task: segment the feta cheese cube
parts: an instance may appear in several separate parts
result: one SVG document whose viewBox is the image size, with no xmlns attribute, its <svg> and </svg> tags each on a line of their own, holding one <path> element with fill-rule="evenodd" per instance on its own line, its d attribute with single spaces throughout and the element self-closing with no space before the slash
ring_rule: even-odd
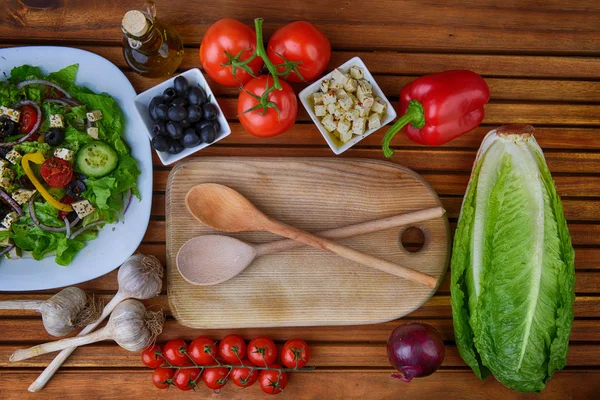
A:
<svg viewBox="0 0 600 400">
<path fill-rule="evenodd" d="M 326 106 L 322 105 L 316 105 L 314 111 L 315 111 L 315 115 L 319 117 L 325 116 L 327 112 L 327 110 Z"/>
<path fill-rule="evenodd" d="M 332 73 L 332 77 L 336 84 L 343 86 L 346 82 L 348 80 L 348 76 L 337 69 L 333 69 L 335 70 Z"/>
<path fill-rule="evenodd" d="M 94 208 L 90 203 L 90 202 L 86 200 L 82 200 L 72 203 L 71 205 L 76 213 L 79 217 L 79 218 L 83 218 L 88 215 L 92 213 L 95 209 Z"/>
<path fill-rule="evenodd" d="M 103 116 L 101 110 L 93 110 L 93 111 L 86 113 L 86 118 L 87 116 L 88 121 L 93 122 L 97 121 L 103 118 Z"/>
<path fill-rule="evenodd" d="M 9 212 L 2 221 L 1 224 L 3 226 L 7 229 L 10 229 L 13 223 L 18 220 L 19 216 L 16 212 Z"/>
<path fill-rule="evenodd" d="M 351 68 L 350 66 L 350 73 L 351 77 L 357 80 L 361 79 L 364 77 L 364 73 L 361 67 L 356 66 L 352 66 Z"/>
<path fill-rule="evenodd" d="M 9 153 L 7 153 L 5 157 L 10 163 L 15 164 L 19 163 L 22 157 L 22 155 L 18 152 L 16 150 L 12 149 Z"/>
<path fill-rule="evenodd" d="M 344 85 L 344 89 L 349 92 L 355 92 L 357 89 L 357 80 L 353 78 L 349 78 Z"/>
<path fill-rule="evenodd" d="M 50 117 L 50 127 L 53 128 L 64 128 L 64 117 L 60 114 L 51 114 Z"/>
<path fill-rule="evenodd" d="M 350 121 L 353 121 L 359 118 L 360 117 L 360 113 L 359 110 L 355 109 L 351 109 L 345 114 L 345 118 Z"/>
<path fill-rule="evenodd" d="M 18 123 L 20 118 L 20 111 L 8 107 L 2 106 L 1 105 L 0 110 L 1 115 L 3 115 L 7 116 L 13 121 Z"/>
<path fill-rule="evenodd" d="M 369 111 L 374 103 L 374 99 L 372 95 L 366 95 L 363 101 L 362 102 L 362 106 L 369 109 Z"/>
<path fill-rule="evenodd" d="M 332 132 L 336 130 L 337 126 L 336 122 L 334 120 L 332 115 L 328 113 L 321 121 L 324 127 L 328 132 Z"/>
<path fill-rule="evenodd" d="M 348 97 L 348 93 L 342 88 L 337 90 L 336 91 L 336 97 L 338 100 L 345 97 Z"/>
<path fill-rule="evenodd" d="M 374 113 L 370 115 L 368 119 L 368 128 L 369 130 L 373 129 L 377 129 L 382 126 L 381 125 L 380 114 Z"/>
<path fill-rule="evenodd" d="M 5 160 L 0 158 L 0 171 L 8 167 L 9 165 L 9 163 Z M 1 171 L 0 174 L 1 176 Z"/>
<path fill-rule="evenodd" d="M 99 129 L 96 127 L 88 127 L 87 130 L 88 135 L 94 139 L 94 140 L 98 140 L 99 138 Z"/>
<path fill-rule="evenodd" d="M 340 140 L 345 143 L 346 142 L 352 137 L 351 124 L 351 122 L 345 119 L 343 119 L 338 122 L 337 131 L 339 135 Z"/>
<path fill-rule="evenodd" d="M 332 91 L 327 91 L 323 96 L 323 103 L 324 105 L 328 105 L 331 103 L 335 103 L 337 99 L 335 93 Z"/>
<path fill-rule="evenodd" d="M 342 109 L 338 107 L 333 113 L 334 119 L 338 120 L 342 118 L 343 118 L 344 114 L 345 116 L 345 111 Z"/>
<path fill-rule="evenodd" d="M 19 204 L 21 205 L 26 203 L 36 192 L 36 190 L 18 189 L 11 194 L 11 195 L 14 200 Z"/>
<path fill-rule="evenodd" d="M 336 110 L 337 108 L 338 110 L 339 106 L 337 103 L 329 103 L 327 106 L 327 110 L 329 114 L 334 114 Z"/>
<path fill-rule="evenodd" d="M 359 80 L 361 81 L 358 81 L 357 92 L 357 96 L 360 101 L 364 101 L 365 97 L 368 95 L 372 95 L 372 86 L 367 82 L 363 80 Z"/>
<path fill-rule="evenodd" d="M 376 97 L 373 104 L 370 110 L 376 113 L 383 114 L 386 110 L 387 106 L 384 100 L 379 97 Z"/>
<path fill-rule="evenodd" d="M 14 171 L 10 169 L 6 168 L 2 169 L 0 169 L 0 187 L 7 189 L 13 184 L 13 182 L 15 175 Z"/>
<path fill-rule="evenodd" d="M 64 148 L 57 148 L 54 153 L 55 157 L 63 159 L 70 162 L 74 159 L 74 152 L 71 150 Z"/>
<path fill-rule="evenodd" d="M 332 81 L 328 79 L 325 79 L 321 81 L 320 87 L 322 92 L 325 93 L 329 90 L 330 86 L 330 85 L 332 82 Z"/>
<path fill-rule="evenodd" d="M 355 107 L 356 110 L 358 110 L 359 114 L 360 117 L 364 117 L 368 116 L 370 108 L 367 107 L 362 104 L 364 103 L 358 103 Z"/>
<path fill-rule="evenodd" d="M 338 100 L 338 103 L 341 107 L 343 109 L 346 111 L 350 110 L 354 104 L 354 103 L 351 97 L 347 96 Z"/>
<path fill-rule="evenodd" d="M 365 118 L 357 118 L 357 119 L 353 121 L 352 128 L 352 133 L 355 135 L 360 135 L 364 134 L 365 130 Z"/>
<path fill-rule="evenodd" d="M 317 92 L 313 94 L 313 101 L 315 105 L 322 104 L 323 104 L 323 93 L 321 92 Z"/>
</svg>

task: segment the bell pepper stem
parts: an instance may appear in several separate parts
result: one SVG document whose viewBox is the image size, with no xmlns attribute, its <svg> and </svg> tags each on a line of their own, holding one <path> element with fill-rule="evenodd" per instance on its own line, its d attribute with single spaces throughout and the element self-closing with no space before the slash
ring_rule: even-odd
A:
<svg viewBox="0 0 600 400">
<path fill-rule="evenodd" d="M 388 130 L 385 134 L 382 144 L 382 149 L 385 157 L 387 158 L 391 157 L 394 153 L 390 146 L 391 141 L 396 134 L 398 132 L 409 123 L 418 129 L 422 128 L 425 124 L 424 111 L 421 103 L 415 100 L 410 100 L 408 106 L 406 113 L 399 118 Z"/>
<path fill-rule="evenodd" d="M 282 90 L 282 87 L 279 81 L 278 77 L 278 73 L 275 66 L 268 57 L 266 51 L 264 47 L 262 26 L 264 19 L 262 18 L 257 18 L 255 20 L 256 40 L 257 38 L 256 49 L 256 55 L 260 56 L 263 60 L 268 70 L 273 78 L 273 86 L 278 90 Z"/>
</svg>

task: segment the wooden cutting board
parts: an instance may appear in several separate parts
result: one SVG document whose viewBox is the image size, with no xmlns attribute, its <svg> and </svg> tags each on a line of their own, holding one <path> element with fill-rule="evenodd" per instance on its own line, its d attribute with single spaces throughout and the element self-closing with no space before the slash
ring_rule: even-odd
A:
<svg viewBox="0 0 600 400">
<path fill-rule="evenodd" d="M 188 283 L 179 275 L 175 262 L 177 252 L 186 241 L 198 235 L 217 233 L 194 219 L 185 207 L 185 195 L 192 186 L 202 183 L 220 183 L 231 187 L 241 193 L 268 215 L 307 231 L 318 231 L 442 205 L 434 190 L 417 173 L 393 163 L 365 159 L 208 157 L 191 159 L 178 164 L 169 175 L 166 200 L 168 296 L 172 312 L 181 324 L 196 328 L 229 328 L 366 324 L 388 321 L 406 315 L 419 307 L 433 295 L 435 290 L 343 259 L 322 251 L 305 247 L 257 258 L 243 273 L 224 283 L 212 286 L 195 286 Z M 399 242 L 404 228 L 396 228 L 343 240 L 339 242 L 369 254 L 420 270 L 438 278 L 438 287 L 446 271 L 449 259 L 449 228 L 447 218 L 442 217 L 416 225 L 425 235 L 425 245 L 418 253 L 409 253 Z M 260 243 L 280 239 L 273 234 L 258 232 L 228 234 L 249 242 Z"/>
</svg>

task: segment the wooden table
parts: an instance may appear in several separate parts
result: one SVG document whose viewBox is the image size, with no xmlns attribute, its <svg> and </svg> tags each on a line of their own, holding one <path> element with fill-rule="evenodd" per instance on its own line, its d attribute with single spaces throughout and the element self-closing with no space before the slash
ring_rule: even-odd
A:
<svg viewBox="0 0 600 400">
<path fill-rule="evenodd" d="M 187 47 L 181 70 L 199 66 L 198 48 L 206 28 L 219 18 L 232 17 L 250 24 L 255 16 L 265 17 L 265 38 L 288 21 L 309 19 L 327 35 L 334 49 L 330 69 L 357 55 L 363 59 L 389 98 L 396 103 L 401 87 L 420 75 L 450 69 L 471 69 L 484 76 L 493 94 L 482 127 L 440 148 L 421 147 L 398 134 L 393 144 L 397 149 L 393 161 L 420 172 L 441 196 L 454 228 L 476 150 L 485 132 L 502 123 L 533 123 L 563 201 L 577 255 L 575 318 L 566 369 L 556 374 L 540 397 L 549 398 L 589 398 L 600 392 L 600 130 L 600 4 L 595 0 L 564 1 L 504 0 L 471 0 L 452 7 L 441 1 L 337 1 L 275 2 L 209 1 L 193 6 L 191 1 L 161 0 L 157 2 L 158 16 L 176 25 Z M 293 399 L 367 399 L 455 397 L 500 399 L 526 397 L 503 387 L 492 378 L 482 382 L 464 365 L 454 344 L 447 278 L 437 294 L 421 308 L 403 320 L 370 326 L 239 330 L 247 338 L 265 334 L 280 342 L 297 335 L 312 344 L 312 364 L 319 368 L 314 372 L 293 374 L 283 397 Z M 85 49 L 106 57 L 122 69 L 139 93 L 159 82 L 132 74 L 121 55 L 120 19 L 127 10 L 139 8 L 141 0 L 83 1 L 67 0 L 3 0 L 0 4 L 0 45 L 62 45 Z M 183 398 L 178 390 L 160 391 L 151 385 L 151 372 L 141 366 L 138 355 L 124 351 L 112 343 L 101 343 L 77 350 L 38 398 L 82 399 L 150 397 Z M 232 136 L 195 156 L 334 156 L 303 109 L 296 125 L 284 135 L 269 139 L 258 139 L 246 133 L 235 119 L 236 90 L 215 85 L 211 85 L 232 124 Z M 436 326 L 447 342 L 447 354 L 442 369 L 430 377 L 407 383 L 391 379 L 385 348 L 386 336 L 400 323 L 419 319 Z M 8 363 L 8 356 L 17 348 L 49 340 L 36 313 L 2 311 L 0 317 L 0 399 L 25 398 L 28 386 L 52 357 L 41 357 L 17 364 Z M 154 254 L 165 263 L 164 191 L 169 170 L 154 157 L 154 192 L 152 218 L 139 252 Z M 169 316 L 161 340 L 209 335 L 217 339 L 230 332 L 186 329 Z M 381 132 L 366 139 L 342 156 L 381 159 Z M 78 286 L 108 299 L 117 290 L 116 272 Z M 265 398 L 258 387 L 242 390 L 230 384 L 221 391 L 221 398 Z M 0 294 L 0 299 L 46 298 L 57 289 L 42 293 Z M 210 398 L 214 394 L 204 387 L 188 398 Z M 165 293 L 147 303 L 168 306 Z"/>
</svg>

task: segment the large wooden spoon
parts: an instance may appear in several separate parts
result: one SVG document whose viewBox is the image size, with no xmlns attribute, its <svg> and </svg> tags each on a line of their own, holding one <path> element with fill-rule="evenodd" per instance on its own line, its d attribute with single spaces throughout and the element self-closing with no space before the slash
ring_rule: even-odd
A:
<svg viewBox="0 0 600 400">
<path fill-rule="evenodd" d="M 260 244 L 251 244 L 238 239 L 222 235 L 202 235 L 188 240 L 179 250 L 176 259 L 177 268 L 184 279 L 191 284 L 203 286 L 219 284 L 236 276 L 246 269 L 256 258 L 264 255 L 292 249 L 303 246 L 303 243 L 288 239 L 281 240 Z M 445 211 L 441 206 L 422 210 L 320 232 L 316 233 L 318 236 L 333 239 L 345 238 L 425 221 L 443 216 Z"/>
<path fill-rule="evenodd" d="M 212 228 L 227 232 L 266 231 L 300 242 L 313 247 L 325 250 L 342 257 L 385 272 L 394 275 L 434 288 L 437 286 L 437 279 L 427 274 L 375 257 L 371 256 L 329 240 L 322 238 L 288 225 L 269 217 L 256 208 L 251 202 L 235 190 L 223 185 L 209 183 L 195 186 L 187 193 L 185 201 L 188 209 L 199 221 Z"/>
</svg>

